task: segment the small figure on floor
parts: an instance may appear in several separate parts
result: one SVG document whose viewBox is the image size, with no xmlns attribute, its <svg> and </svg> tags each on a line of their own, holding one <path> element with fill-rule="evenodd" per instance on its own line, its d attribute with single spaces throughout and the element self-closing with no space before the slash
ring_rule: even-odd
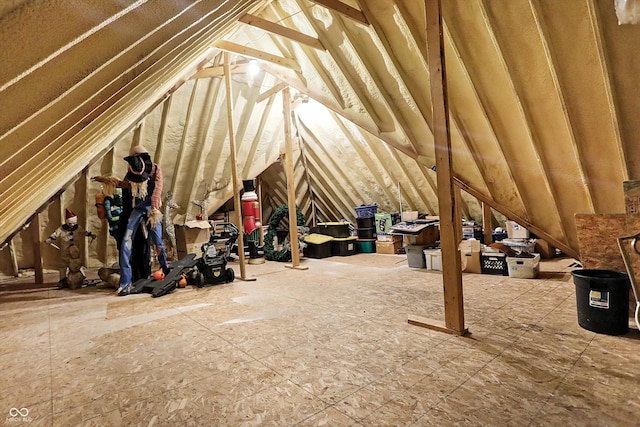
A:
<svg viewBox="0 0 640 427">
<path fill-rule="evenodd" d="M 60 279 L 57 285 L 61 288 L 68 287 L 74 289 L 81 286 L 84 276 L 79 280 L 79 274 L 73 274 L 73 283 L 70 283 L 70 278 L 67 273 L 71 266 L 71 273 L 81 273 L 81 266 L 77 265 L 79 262 L 79 249 L 76 245 L 78 235 L 83 234 L 87 237 L 96 238 L 96 234 L 84 230 L 77 222 L 77 216 L 70 209 L 66 209 L 65 216 L 65 223 L 59 227 L 46 239 L 46 243 L 56 247 L 60 252 L 60 261 L 59 269 Z"/>
</svg>

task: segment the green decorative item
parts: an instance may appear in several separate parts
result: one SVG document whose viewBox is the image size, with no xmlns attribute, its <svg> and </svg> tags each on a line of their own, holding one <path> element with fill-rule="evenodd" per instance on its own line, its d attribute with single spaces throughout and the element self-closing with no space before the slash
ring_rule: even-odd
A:
<svg viewBox="0 0 640 427">
<path fill-rule="evenodd" d="M 289 262 L 292 260 L 290 249 L 275 250 L 273 242 L 276 236 L 277 229 L 283 218 L 288 217 L 288 207 L 286 204 L 278 207 L 274 212 L 269 220 L 268 229 L 264 239 L 264 250 L 265 258 L 270 261 Z M 296 208 L 297 226 L 305 226 L 305 217 L 297 205 Z"/>
</svg>

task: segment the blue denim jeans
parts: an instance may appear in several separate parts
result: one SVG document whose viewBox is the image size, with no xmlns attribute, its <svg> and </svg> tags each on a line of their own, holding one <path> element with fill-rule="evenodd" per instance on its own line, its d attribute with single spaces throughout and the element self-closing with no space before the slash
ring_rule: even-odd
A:
<svg viewBox="0 0 640 427">
<path fill-rule="evenodd" d="M 132 271 L 130 262 L 131 258 L 133 238 L 135 232 L 140 224 L 147 216 L 148 208 L 145 212 L 136 208 L 132 211 L 127 224 L 127 228 L 122 242 L 119 257 L 120 271 L 120 284 L 123 289 L 130 285 L 132 280 Z M 159 221 L 157 226 L 151 229 L 149 234 L 156 249 L 159 263 L 165 272 L 168 271 L 167 257 L 164 248 L 162 237 L 162 225 Z"/>
</svg>

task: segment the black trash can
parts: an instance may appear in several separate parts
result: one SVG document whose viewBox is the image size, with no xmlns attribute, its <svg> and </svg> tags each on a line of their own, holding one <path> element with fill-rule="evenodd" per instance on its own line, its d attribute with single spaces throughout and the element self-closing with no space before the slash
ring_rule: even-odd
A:
<svg viewBox="0 0 640 427">
<path fill-rule="evenodd" d="M 628 274 L 610 270 L 584 269 L 572 271 L 572 275 L 576 289 L 576 297 L 578 320 L 578 324 L 585 329 L 599 333 L 611 335 L 619 335 L 628 333 L 629 309 L 629 294 L 630 282 Z"/>
</svg>

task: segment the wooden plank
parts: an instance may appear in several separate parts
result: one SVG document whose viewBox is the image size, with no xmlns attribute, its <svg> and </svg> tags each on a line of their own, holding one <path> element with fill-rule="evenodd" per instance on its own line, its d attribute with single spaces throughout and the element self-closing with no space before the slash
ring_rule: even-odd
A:
<svg viewBox="0 0 640 427">
<path fill-rule="evenodd" d="M 214 66 L 212 67 L 208 67 L 197 71 L 190 79 L 208 78 L 221 77 L 224 75 L 224 66 Z M 241 63 L 234 64 L 230 66 L 230 73 L 235 74 L 246 73 L 249 69 L 249 61 Z"/>
<path fill-rule="evenodd" d="M 233 107 L 231 87 L 231 77 L 229 59 L 229 53 L 225 52 L 224 56 L 225 78 L 226 98 L 228 128 L 230 148 L 230 159 L 232 170 L 232 176 L 234 204 L 235 208 L 234 211 L 235 221 L 240 231 L 238 238 L 238 252 L 240 268 L 240 279 L 247 280 L 246 272 L 244 246 L 244 232 L 243 227 L 240 191 L 237 166 L 235 137 L 234 136 L 233 111 Z"/>
<path fill-rule="evenodd" d="M 281 82 L 274 86 L 259 95 L 256 100 L 256 103 L 259 103 L 266 99 L 268 99 L 288 86 L 287 83 Z"/>
<path fill-rule="evenodd" d="M 309 0 L 312 2 L 327 8 L 336 12 L 358 23 L 365 25 L 369 24 L 365 16 L 361 11 L 350 6 L 338 0 Z"/>
<path fill-rule="evenodd" d="M 215 47 L 225 51 L 267 62 L 290 69 L 296 71 L 302 71 L 300 66 L 294 59 L 282 57 L 235 43 L 224 40 L 220 40 L 214 43 Z M 231 73 L 230 68 L 229 69 L 229 73 Z"/>
<path fill-rule="evenodd" d="M 484 243 L 487 245 L 491 244 L 493 240 L 492 229 L 492 210 L 490 205 L 484 202 L 481 202 L 482 207 L 483 229 Z"/>
<path fill-rule="evenodd" d="M 257 16 L 248 13 L 240 17 L 239 21 L 244 23 L 264 30 L 271 33 L 278 35 L 319 50 L 326 50 L 322 43 L 316 38 L 307 35 L 279 24 L 267 20 Z"/>
<path fill-rule="evenodd" d="M 425 328 L 460 336 L 468 334 L 468 329 L 463 329 L 462 331 L 458 331 L 448 328 L 445 323 L 439 320 L 419 316 L 411 315 L 408 318 L 408 323 L 412 325 L 423 327 Z"/>
<path fill-rule="evenodd" d="M 298 267 L 300 263 L 297 220 L 293 159 L 293 147 L 291 132 L 291 102 L 290 89 L 287 87 L 282 90 L 284 113 L 285 151 L 285 160 L 284 165 L 287 184 L 287 192 L 289 223 L 289 236 L 291 248 L 292 262 L 292 268 Z"/>
<path fill-rule="evenodd" d="M 443 273 L 445 324 L 447 328 L 461 334 L 465 331 L 464 320 L 462 278 L 460 263 L 460 256 L 456 239 L 455 224 L 457 206 L 453 181 L 451 144 L 449 118 L 441 9 L 440 0 L 425 0 L 426 32 L 428 62 L 432 100 L 433 123 L 435 148 L 440 225 L 441 247 L 443 259 Z"/>
</svg>

